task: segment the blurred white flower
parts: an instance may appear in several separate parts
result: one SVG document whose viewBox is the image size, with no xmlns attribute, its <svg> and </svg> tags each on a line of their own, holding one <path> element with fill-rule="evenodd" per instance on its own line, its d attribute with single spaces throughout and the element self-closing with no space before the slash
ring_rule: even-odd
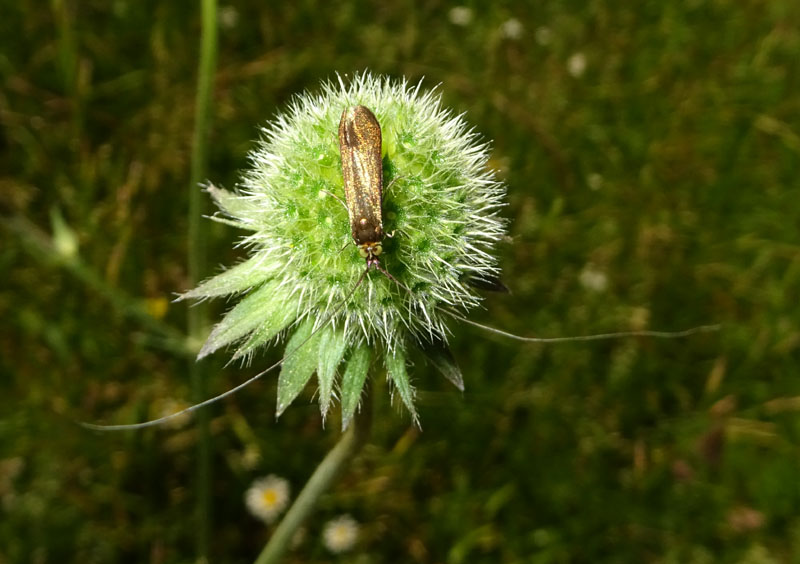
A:
<svg viewBox="0 0 800 564">
<path fill-rule="evenodd" d="M 524 32 L 524 27 L 518 19 L 514 18 L 511 18 L 502 23 L 500 29 L 503 37 L 514 40 L 521 38 Z"/>
<path fill-rule="evenodd" d="M 606 274 L 590 263 L 584 267 L 579 276 L 579 280 L 582 286 L 588 290 L 600 293 L 606 290 L 608 285 L 608 279 Z"/>
<path fill-rule="evenodd" d="M 579 52 L 572 55 L 567 62 L 567 69 L 570 75 L 576 78 L 580 78 L 584 73 L 586 69 L 587 63 L 585 55 Z"/>
<path fill-rule="evenodd" d="M 552 31 L 547 27 L 542 26 L 536 29 L 535 34 L 535 39 L 538 44 L 542 46 L 546 46 L 550 44 L 552 40 Z"/>
<path fill-rule="evenodd" d="M 230 5 L 226 6 L 221 6 L 219 10 L 219 15 L 218 17 L 220 25 L 223 29 L 232 29 L 236 27 L 239 21 L 239 13 L 236 7 Z"/>
<path fill-rule="evenodd" d="M 290 487 L 288 481 L 275 475 L 269 476 L 255 480 L 245 494 L 245 502 L 248 509 L 254 516 L 267 523 L 272 523 L 287 506 L 290 495 Z"/>
<path fill-rule="evenodd" d="M 470 8 L 463 6 L 456 6 L 449 11 L 448 16 L 451 23 L 455 25 L 465 26 L 471 23 L 473 18 L 473 13 Z"/>
<path fill-rule="evenodd" d="M 592 190 L 595 191 L 599 190 L 603 184 L 603 178 L 600 174 L 596 173 L 592 173 L 588 175 L 587 180 L 588 187 Z"/>
<path fill-rule="evenodd" d="M 353 518 L 346 514 L 338 517 L 326 523 L 323 529 L 323 541 L 327 549 L 335 553 L 340 553 L 350 550 L 355 545 L 358 535 L 359 525 Z"/>
</svg>

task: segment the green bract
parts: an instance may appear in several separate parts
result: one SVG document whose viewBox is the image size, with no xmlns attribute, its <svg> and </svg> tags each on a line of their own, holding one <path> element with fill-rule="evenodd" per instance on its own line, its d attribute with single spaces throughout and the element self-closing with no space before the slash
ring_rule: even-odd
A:
<svg viewBox="0 0 800 564">
<path fill-rule="evenodd" d="M 295 399 L 316 371 L 320 406 L 324 416 L 337 390 L 337 371 L 342 375 L 338 385 L 345 427 L 354 414 L 370 366 L 380 359 L 407 409 L 416 417 L 413 392 L 406 369 L 406 347 L 418 344 L 456 385 L 461 385 L 460 375 L 446 349 L 445 309 L 467 310 L 481 301 L 471 285 L 496 278 L 498 271 L 492 249 L 504 232 L 504 222 L 497 216 L 505 190 L 486 167 L 488 149 L 460 117 L 441 107 L 438 96 L 406 83 L 364 73 L 355 77 L 350 84 L 326 83 L 320 95 L 300 95 L 290 105 L 289 110 L 263 129 L 263 138 L 250 156 L 251 166 L 234 192 L 211 186 L 207 188 L 222 212 L 214 218 L 250 232 L 243 241 L 251 257 L 186 293 L 183 298 L 203 298 L 241 293 L 242 298 L 216 326 L 199 354 L 199 358 L 236 342 L 235 358 L 248 357 L 259 347 L 286 334 L 290 335 L 278 387 L 278 416 Z M 368 271 L 360 287 L 351 292 L 366 268 L 352 239 L 344 197 L 337 131 L 343 109 L 359 103 L 372 109 L 382 127 L 384 172 L 383 228 L 390 236 L 383 240 L 382 265 L 402 286 L 375 270 Z"/>
</svg>

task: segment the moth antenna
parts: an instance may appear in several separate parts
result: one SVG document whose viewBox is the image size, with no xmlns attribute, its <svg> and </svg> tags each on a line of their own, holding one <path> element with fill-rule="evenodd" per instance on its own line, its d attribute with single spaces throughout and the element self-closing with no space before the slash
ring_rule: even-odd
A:
<svg viewBox="0 0 800 564">
<path fill-rule="evenodd" d="M 410 288 L 398 280 L 393 276 L 378 263 L 374 263 L 373 267 L 377 269 L 389 279 L 399 286 L 399 287 L 403 289 L 413 297 L 413 293 Z"/>
<path fill-rule="evenodd" d="M 567 337 L 556 337 L 548 338 L 519 336 L 490 326 L 484 325 L 468 319 L 447 308 L 441 308 L 443 312 L 458 320 L 492 333 L 523 342 L 536 343 L 556 343 L 580 341 L 592 341 L 634 337 L 647 337 L 671 339 L 688 337 L 695 334 L 719 331 L 722 328 L 720 324 L 698 326 L 685 330 L 672 332 L 666 331 L 654 331 L 650 330 L 617 332 Z"/>
<path fill-rule="evenodd" d="M 323 329 L 326 325 L 347 303 L 364 280 L 368 270 L 364 270 L 356 283 L 341 302 L 316 329 L 296 347 L 287 353 L 278 361 L 264 370 L 232 388 L 220 394 L 177 412 L 160 418 L 139 423 L 133 424 L 109 425 L 101 425 L 83 422 L 78 422 L 79 425 L 87 429 L 98 431 L 111 431 L 134 430 L 156 426 L 180 416 L 194 412 L 201 408 L 217 402 L 236 393 L 283 364 L 285 360 L 294 354 L 300 349 L 318 332 Z"/>
</svg>

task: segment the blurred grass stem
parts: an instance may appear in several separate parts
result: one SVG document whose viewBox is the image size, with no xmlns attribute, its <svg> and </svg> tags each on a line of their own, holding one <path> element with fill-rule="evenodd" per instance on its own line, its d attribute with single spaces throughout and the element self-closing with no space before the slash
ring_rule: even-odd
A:
<svg viewBox="0 0 800 564">
<path fill-rule="evenodd" d="M 211 120 L 211 103 L 216 62 L 217 40 L 217 6 L 215 0 L 202 0 L 202 23 L 195 111 L 195 124 L 192 142 L 191 171 L 189 188 L 188 231 L 188 265 L 190 286 L 195 286 L 205 275 L 206 224 L 203 219 L 203 195 L 199 186 L 206 173 L 209 135 Z M 198 561 L 209 562 L 209 542 L 211 527 L 211 449 L 208 412 L 203 408 L 197 414 L 198 441 L 196 485 L 195 532 L 197 556 Z M 207 326 L 207 309 L 202 303 L 188 309 L 188 334 L 191 341 L 203 339 Z M 191 360 L 189 366 L 193 400 L 200 401 L 206 397 L 206 375 L 205 364 Z"/>
</svg>

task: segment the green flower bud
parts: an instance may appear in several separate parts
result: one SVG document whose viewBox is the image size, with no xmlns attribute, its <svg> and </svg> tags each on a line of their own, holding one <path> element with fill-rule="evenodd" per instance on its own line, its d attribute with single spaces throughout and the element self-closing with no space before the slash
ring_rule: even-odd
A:
<svg viewBox="0 0 800 564">
<path fill-rule="evenodd" d="M 251 166 L 234 192 L 209 185 L 208 190 L 221 211 L 214 219 L 250 232 L 241 243 L 251 251 L 248 259 L 188 291 L 183 298 L 206 298 L 239 293 L 241 299 L 214 328 L 198 357 L 235 343 L 234 359 L 247 359 L 261 346 L 289 335 L 278 387 L 278 416 L 293 401 L 316 372 L 321 410 L 324 417 L 337 390 L 342 402 L 343 427 L 353 418 L 370 365 L 381 362 L 401 399 L 416 420 L 414 393 L 406 369 L 407 346 L 420 346 L 455 384 L 461 386 L 460 374 L 446 350 L 446 311 L 472 309 L 481 299 L 474 289 L 497 279 L 498 267 L 492 250 L 504 233 L 504 221 L 497 215 L 506 191 L 487 168 L 488 148 L 460 117 L 441 107 L 439 96 L 406 83 L 366 73 L 354 77 L 351 83 L 323 83 L 321 95 L 301 95 L 263 131 L 264 136 L 250 156 Z M 343 109 L 356 105 L 368 106 L 380 122 L 383 140 L 383 232 L 392 235 L 382 241 L 381 263 L 394 281 L 378 269 L 365 270 L 365 263 L 353 241 L 346 208 L 337 132 Z"/>
</svg>

